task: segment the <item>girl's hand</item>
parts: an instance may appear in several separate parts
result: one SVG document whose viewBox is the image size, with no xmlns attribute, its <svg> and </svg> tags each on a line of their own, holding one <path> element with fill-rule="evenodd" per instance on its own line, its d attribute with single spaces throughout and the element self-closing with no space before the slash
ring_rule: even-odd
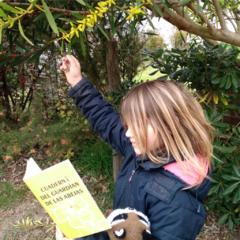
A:
<svg viewBox="0 0 240 240">
<path fill-rule="evenodd" d="M 62 65 L 60 66 L 60 70 L 64 71 L 66 76 L 67 80 L 72 87 L 73 87 L 82 79 L 81 68 L 80 64 L 77 59 L 73 56 L 72 55 L 68 55 L 62 58 Z"/>
<path fill-rule="evenodd" d="M 64 236 L 60 229 L 56 226 L 56 240 L 75 240 L 73 239 L 69 239 L 65 237 Z"/>
</svg>

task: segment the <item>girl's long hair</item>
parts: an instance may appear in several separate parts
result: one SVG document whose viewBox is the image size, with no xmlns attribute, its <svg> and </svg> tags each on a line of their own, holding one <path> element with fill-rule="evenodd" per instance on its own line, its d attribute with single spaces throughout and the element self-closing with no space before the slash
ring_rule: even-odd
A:
<svg viewBox="0 0 240 240">
<path fill-rule="evenodd" d="M 206 120 L 202 108 L 198 102 L 184 85 L 172 81 L 162 80 L 156 80 L 140 84 L 133 88 L 125 97 L 122 104 L 121 110 L 123 118 L 123 123 L 125 128 L 130 128 L 138 147 L 143 155 L 143 158 L 146 154 L 154 163 L 168 163 L 170 155 L 177 161 L 180 170 L 196 178 L 196 171 L 199 176 L 195 186 L 202 182 L 207 176 L 206 166 L 211 171 L 211 157 L 213 153 L 212 141 L 215 136 L 215 130 Z M 147 144 L 147 127 L 149 123 L 153 127 L 156 138 L 154 143 L 153 150 L 149 150 Z M 196 155 L 201 155 L 200 160 L 196 160 Z M 183 160 L 184 160 L 188 163 L 183 165 Z"/>
</svg>

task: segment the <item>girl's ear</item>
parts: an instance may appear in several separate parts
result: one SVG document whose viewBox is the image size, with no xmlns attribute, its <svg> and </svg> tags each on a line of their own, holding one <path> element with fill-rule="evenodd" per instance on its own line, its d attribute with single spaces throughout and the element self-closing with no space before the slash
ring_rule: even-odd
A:
<svg viewBox="0 0 240 240">
<path fill-rule="evenodd" d="M 151 232 L 149 230 L 145 229 L 142 234 L 142 236 L 143 238 L 141 239 L 146 240 L 151 240 L 152 238 Z"/>
</svg>

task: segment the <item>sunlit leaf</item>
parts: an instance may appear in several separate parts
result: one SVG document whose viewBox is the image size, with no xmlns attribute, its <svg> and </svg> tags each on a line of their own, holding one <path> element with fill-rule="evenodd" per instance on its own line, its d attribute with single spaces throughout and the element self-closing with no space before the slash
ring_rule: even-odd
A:
<svg viewBox="0 0 240 240">
<path fill-rule="evenodd" d="M 25 35 L 23 31 L 20 19 L 19 20 L 19 30 L 24 39 L 32 45 L 34 45 Z"/>
</svg>

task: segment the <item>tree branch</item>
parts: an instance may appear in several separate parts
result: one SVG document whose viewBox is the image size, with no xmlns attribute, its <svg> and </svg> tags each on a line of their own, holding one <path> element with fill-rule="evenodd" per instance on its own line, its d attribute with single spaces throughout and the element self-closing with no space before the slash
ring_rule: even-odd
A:
<svg viewBox="0 0 240 240">
<path fill-rule="evenodd" d="M 206 40 L 210 39 L 224 42 L 232 44 L 240 47 L 240 34 L 235 33 L 230 31 L 226 28 L 224 35 L 222 30 L 216 29 L 216 33 L 213 35 L 210 34 L 207 27 L 200 26 L 193 22 L 194 21 L 189 21 L 175 12 L 172 12 L 174 16 L 169 16 L 169 14 L 165 15 L 165 9 L 164 12 L 163 18 L 167 21 L 175 26 L 177 26 L 179 30 L 183 30 L 188 32 L 199 36 Z"/>
<path fill-rule="evenodd" d="M 237 11 L 236 7 L 234 10 L 233 8 L 233 13 L 235 17 L 237 26 L 237 31 L 236 32 L 240 33 L 240 17 L 237 12 Z"/>
<path fill-rule="evenodd" d="M 216 10 L 217 15 L 219 19 L 222 30 L 228 30 L 224 17 L 223 12 L 219 4 L 218 0 L 212 0 L 214 6 Z"/>
<path fill-rule="evenodd" d="M 211 33 L 212 35 L 216 33 L 216 30 L 207 18 L 203 15 L 202 11 L 200 11 L 199 10 L 198 15 L 201 19 L 202 21 L 206 23 L 209 28 L 210 35 Z M 197 10 L 195 6 L 190 2 L 190 4 L 188 4 L 188 6 L 197 16 Z"/>
<path fill-rule="evenodd" d="M 230 21 L 236 33 L 237 32 L 238 34 L 238 28 L 237 30 L 236 26 L 233 22 L 231 18 L 223 11 L 223 15 Z M 239 33 L 240 31 L 240 25 L 239 27 Z"/>
</svg>

